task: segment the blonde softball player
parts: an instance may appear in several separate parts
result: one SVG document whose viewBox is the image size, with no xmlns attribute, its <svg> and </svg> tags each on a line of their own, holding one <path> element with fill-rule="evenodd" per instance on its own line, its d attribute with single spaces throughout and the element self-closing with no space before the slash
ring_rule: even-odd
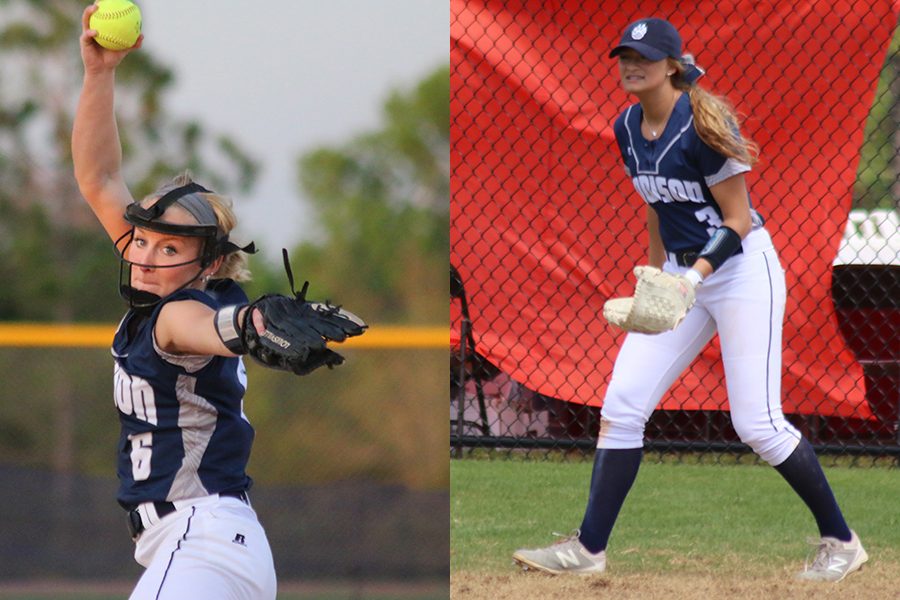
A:
<svg viewBox="0 0 900 600">
<path fill-rule="evenodd" d="M 609 57 L 618 57 L 622 87 L 638 99 L 615 122 L 614 130 L 628 177 L 648 206 L 649 264 L 669 275 L 659 275 L 681 291 L 687 311 L 676 328 L 656 335 L 629 332 L 620 350 L 604 402 L 588 502 L 580 529 L 572 536 L 549 547 L 514 552 L 514 560 L 526 567 L 559 574 L 603 572 L 606 567 L 606 548 L 615 520 L 640 467 L 645 423 L 664 394 L 715 334 L 719 335 L 733 425 L 740 438 L 783 476 L 812 512 L 821 536 L 813 559 L 798 576 L 803 579 L 837 581 L 858 569 L 868 558 L 856 534 L 848 528 L 811 446 L 783 416 L 780 399 L 782 321 L 786 297 L 784 273 L 762 219 L 751 205 L 743 174 L 751 169 L 756 148 L 740 136 L 735 115 L 726 102 L 694 85 L 704 72 L 682 53 L 681 37 L 665 19 L 649 18 L 630 24 Z"/>
<path fill-rule="evenodd" d="M 319 367 L 340 365 L 343 358 L 324 344 L 362 333 L 366 325 L 349 313 L 331 305 L 305 302 L 306 287 L 292 298 L 271 293 L 250 304 L 238 281 L 247 278 L 245 253 L 255 251 L 252 244 L 241 248 L 228 238 L 237 221 L 228 201 L 183 175 L 136 203 L 122 178 L 122 155 L 113 106 L 115 69 L 129 51 L 110 51 L 96 44 L 88 22 L 97 5 L 84 10 L 80 42 L 85 74 L 73 128 L 72 145 L 75 174 L 80 190 L 120 254 L 120 292 L 130 308 L 120 323 L 113 342 L 115 403 L 121 428 L 118 450 L 119 504 L 125 509 L 138 563 L 146 568 L 131 595 L 132 600 L 273 600 L 276 596 L 276 577 L 268 539 L 249 501 L 250 477 L 245 473 L 255 433 L 242 408 L 248 378 L 240 355 L 247 354 L 266 366 L 303 375 Z"/>
</svg>

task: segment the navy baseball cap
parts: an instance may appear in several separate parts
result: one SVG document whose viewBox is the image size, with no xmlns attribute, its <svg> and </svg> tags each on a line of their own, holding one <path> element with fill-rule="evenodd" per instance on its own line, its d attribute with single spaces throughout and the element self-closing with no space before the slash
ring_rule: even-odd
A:
<svg viewBox="0 0 900 600">
<path fill-rule="evenodd" d="M 673 25 L 664 19 L 656 18 L 645 18 L 637 21 L 629 25 L 624 32 L 620 42 L 610 53 L 608 57 L 613 58 L 626 49 L 633 49 L 649 60 L 656 61 L 669 57 L 677 60 L 681 60 L 682 44 L 681 37 Z"/>
</svg>

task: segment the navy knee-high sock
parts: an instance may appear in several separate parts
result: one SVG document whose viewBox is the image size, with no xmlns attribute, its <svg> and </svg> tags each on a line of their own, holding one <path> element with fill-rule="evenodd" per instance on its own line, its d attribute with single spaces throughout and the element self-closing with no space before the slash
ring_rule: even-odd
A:
<svg viewBox="0 0 900 600">
<path fill-rule="evenodd" d="M 801 439 L 800 443 L 788 459 L 774 468 L 778 471 L 807 505 L 811 511 L 817 523 L 821 536 L 833 537 L 843 541 L 850 541 L 851 534 L 811 445 L 805 439 Z"/>
<path fill-rule="evenodd" d="M 642 457 L 642 448 L 634 449 L 598 449 L 595 456 L 588 501 L 580 531 L 579 539 L 588 550 L 595 553 L 605 549 L 611 532 L 621 507 L 636 477 Z"/>
</svg>

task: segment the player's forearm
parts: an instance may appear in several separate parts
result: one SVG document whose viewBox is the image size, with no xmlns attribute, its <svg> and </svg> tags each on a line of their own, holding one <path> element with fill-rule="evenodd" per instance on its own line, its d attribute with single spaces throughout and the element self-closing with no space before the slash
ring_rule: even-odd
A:
<svg viewBox="0 0 900 600">
<path fill-rule="evenodd" d="M 749 210 L 747 210 L 739 214 L 730 216 L 727 215 L 723 220 L 723 226 L 728 227 L 734 231 L 743 239 L 748 235 L 752 227 L 752 222 L 750 217 Z"/>
<path fill-rule="evenodd" d="M 661 269 L 666 260 L 666 254 L 662 244 L 656 245 L 651 244 L 648 253 L 648 264 Z"/>
<path fill-rule="evenodd" d="M 698 272 L 704 279 L 713 273 L 714 269 L 711 263 L 704 258 L 698 258 L 692 266 L 692 269 Z"/>
<path fill-rule="evenodd" d="M 648 264 L 661 269 L 666 260 L 666 253 L 659 229 L 659 223 L 658 216 L 655 211 L 648 206 L 647 210 L 648 250 Z"/>
<path fill-rule="evenodd" d="M 86 72 L 82 91 L 75 114 L 72 137 L 72 149 L 75 177 L 82 192 L 88 200 L 104 187 L 111 177 L 121 171 L 122 153 L 114 111 L 114 70 L 105 70 L 100 72 Z"/>
</svg>

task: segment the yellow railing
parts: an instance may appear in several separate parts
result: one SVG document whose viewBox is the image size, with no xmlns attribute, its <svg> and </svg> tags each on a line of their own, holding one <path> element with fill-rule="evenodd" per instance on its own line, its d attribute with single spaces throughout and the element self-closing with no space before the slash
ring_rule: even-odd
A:
<svg viewBox="0 0 900 600">
<path fill-rule="evenodd" d="M 0 323 L 0 346 L 29 347 L 110 347 L 117 326 L 106 324 L 23 323 Z M 447 348 L 449 344 L 449 328 L 437 326 L 402 326 L 376 325 L 369 328 L 365 335 L 348 340 L 341 347 L 352 348 L 404 349 L 411 348 Z"/>
</svg>

